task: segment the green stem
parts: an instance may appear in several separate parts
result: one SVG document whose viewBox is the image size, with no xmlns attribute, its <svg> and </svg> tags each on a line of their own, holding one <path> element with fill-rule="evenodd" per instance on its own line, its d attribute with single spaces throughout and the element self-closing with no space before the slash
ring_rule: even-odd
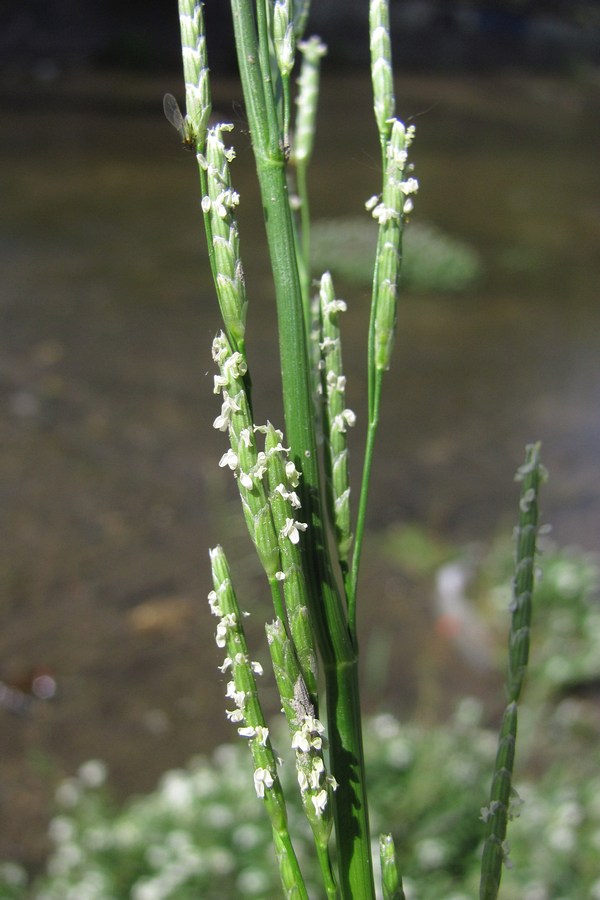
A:
<svg viewBox="0 0 600 900">
<path fill-rule="evenodd" d="M 304 508 L 309 516 L 311 525 L 305 543 L 312 543 L 321 558 L 319 567 L 312 566 L 313 585 L 317 584 L 323 570 L 322 557 L 325 551 L 319 505 L 320 491 L 317 453 L 308 367 L 303 308 L 295 251 L 292 220 L 289 205 L 282 150 L 271 142 L 264 127 L 266 118 L 262 77 L 259 65 L 259 53 L 250 0 L 232 0 L 232 7 L 238 59 L 255 155 L 276 295 L 286 433 L 292 449 L 292 459 L 303 475 Z M 346 632 L 344 618 L 333 610 L 324 615 L 320 602 L 313 611 L 322 655 L 325 661 L 333 662 L 337 656 L 352 653 L 352 647 Z M 322 599 L 332 607 L 336 607 L 336 593 L 332 577 L 325 577 L 325 582 L 330 585 L 329 596 Z M 330 634 L 325 626 L 328 617 L 336 626 Z"/>
<path fill-rule="evenodd" d="M 286 156 L 290 153 L 290 121 L 291 117 L 290 78 L 288 74 L 282 77 L 282 91 L 283 113 L 283 149 Z"/>
<path fill-rule="evenodd" d="M 209 213 L 202 209 L 209 261 L 213 280 L 216 286 L 217 280 L 217 270 L 213 242 L 212 224 Z M 208 187 L 206 170 L 199 166 L 199 170 L 201 197 L 208 196 Z"/>
<path fill-rule="evenodd" d="M 273 827 L 273 837 L 275 849 L 279 865 L 283 890 L 289 900 L 309 900 L 302 873 L 300 869 L 288 831 L 278 831 Z"/>
<path fill-rule="evenodd" d="M 267 0 L 256 0 L 256 13 L 258 37 L 259 68 L 263 82 L 265 103 L 263 113 L 266 117 L 269 139 L 269 155 L 276 155 L 282 145 L 281 130 L 278 123 L 277 110 L 273 88 L 273 82 L 269 41 L 269 21 L 267 9 Z"/>
<path fill-rule="evenodd" d="M 325 887 L 326 893 L 328 900 L 336 900 L 339 896 L 338 890 L 332 868 L 330 855 L 328 847 L 323 845 L 317 844 L 316 848 L 319 865 Z"/>
<path fill-rule="evenodd" d="M 389 151 L 398 150 L 398 140 L 403 150 L 407 146 L 404 127 L 396 120 L 392 127 L 390 140 L 386 143 L 383 132 L 380 134 L 382 158 L 383 182 L 382 198 L 392 209 L 395 214 L 389 221 L 380 223 L 375 260 L 369 329 L 367 366 L 368 372 L 368 412 L 369 420 L 361 484 L 355 543 L 350 575 L 346 580 L 351 634 L 356 627 L 356 599 L 360 561 L 365 526 L 368 495 L 376 433 L 379 422 L 379 413 L 384 371 L 388 368 L 393 338 L 396 309 L 396 291 L 398 287 L 401 261 L 404 203 L 400 201 L 398 178 L 404 170 L 404 162 L 399 166 L 392 155 L 388 156 Z"/>
<path fill-rule="evenodd" d="M 287 620 L 285 610 L 278 581 L 273 577 L 268 579 L 269 581 L 273 604 L 276 617 L 280 619 L 284 624 Z"/>
<path fill-rule="evenodd" d="M 369 488 L 374 452 L 375 440 L 378 427 L 383 378 L 383 371 L 376 368 L 371 358 L 374 353 L 374 341 L 369 340 L 369 417 L 357 518 L 355 533 L 355 543 L 350 571 L 346 580 L 346 588 L 348 600 L 348 609 L 349 627 L 352 635 L 356 634 L 356 603 L 359 568 L 365 529 Z"/>
<path fill-rule="evenodd" d="M 296 178 L 298 195 L 300 203 L 300 215 L 301 233 L 300 242 L 302 263 L 300 269 L 303 301 L 306 322 L 310 323 L 311 319 L 310 306 L 310 280 L 311 276 L 310 259 L 310 211 L 307 180 L 307 166 L 303 164 L 296 164 Z"/>
<path fill-rule="evenodd" d="M 368 426 L 355 534 L 355 540 L 349 576 L 345 579 L 348 602 L 350 628 L 354 634 L 356 626 L 356 606 L 358 578 L 366 520 L 367 505 L 374 450 L 375 438 L 378 426 L 383 373 L 375 365 L 375 324 L 377 308 L 377 287 L 379 283 L 378 272 L 382 234 L 379 228 L 373 280 L 372 298 L 370 314 L 367 357 L 368 383 Z M 382 146 L 382 169 L 385 177 L 385 143 L 380 135 Z"/>
<path fill-rule="evenodd" d="M 344 898 L 373 898 L 374 894 L 365 782 L 358 686 L 357 653 L 347 625 L 344 607 L 334 577 L 325 538 L 321 507 L 321 491 L 301 289 L 295 252 L 293 226 L 285 176 L 285 158 L 278 138 L 269 133 L 265 84 L 267 77 L 261 73 L 259 47 L 250 0 L 231 0 L 238 61 L 255 155 L 276 295 L 286 432 L 294 463 L 303 474 L 302 499 L 310 526 L 306 533 L 305 556 L 311 588 L 311 614 L 325 669 L 331 752 L 331 769 L 340 786 L 335 797 L 336 830 L 342 894 Z"/>
<path fill-rule="evenodd" d="M 335 793 L 334 813 L 336 828 L 341 896 L 346 900 L 368 900 L 375 897 L 369 837 L 369 825 L 359 699 L 358 659 L 356 654 L 352 660 L 340 663 L 332 670 L 325 667 L 331 769 L 340 786 Z"/>
</svg>

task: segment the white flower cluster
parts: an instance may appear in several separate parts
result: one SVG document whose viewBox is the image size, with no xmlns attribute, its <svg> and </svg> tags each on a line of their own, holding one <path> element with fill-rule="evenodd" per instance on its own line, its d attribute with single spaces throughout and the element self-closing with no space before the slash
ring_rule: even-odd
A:
<svg viewBox="0 0 600 900">
<path fill-rule="evenodd" d="M 356 422 L 356 414 L 351 409 L 347 408 L 339 414 L 335 416 L 331 424 L 332 428 L 341 433 L 345 433 L 348 427 L 353 427 Z"/>
<path fill-rule="evenodd" d="M 300 531 L 306 531 L 308 524 L 300 522 L 288 517 L 281 531 L 282 537 L 289 538 L 292 544 L 298 544 L 300 537 Z"/>
<path fill-rule="evenodd" d="M 392 207 L 386 206 L 384 202 L 377 196 L 372 196 L 365 204 L 365 208 L 372 213 L 373 218 L 377 220 L 381 226 L 389 221 L 400 218 L 409 214 L 414 208 L 414 203 L 412 199 L 409 195 L 417 193 L 419 185 L 417 179 L 413 177 L 409 177 L 408 179 L 399 181 L 398 184 L 400 191 L 405 198 L 401 211 Z"/>
<path fill-rule="evenodd" d="M 302 793 L 311 792 L 310 798 L 317 816 L 321 817 L 325 811 L 328 799 L 328 788 L 334 791 L 337 787 L 337 783 L 334 777 L 326 774 L 325 764 L 322 757 L 324 725 L 314 715 L 304 715 L 299 727 L 292 736 L 292 747 L 297 753 L 298 782 Z"/>
<path fill-rule="evenodd" d="M 264 798 L 265 794 L 265 789 L 271 788 L 275 782 L 272 773 L 267 769 L 262 767 L 258 767 L 255 771 L 253 776 L 256 793 L 258 798 Z"/>
<path fill-rule="evenodd" d="M 319 345 L 320 355 L 319 367 L 321 372 L 319 385 L 321 396 L 324 396 L 324 412 L 326 453 L 329 461 L 328 486 L 328 499 L 331 509 L 339 558 L 347 562 L 352 540 L 350 506 L 350 490 L 348 470 L 348 449 L 346 436 L 348 429 L 356 424 L 356 414 L 346 406 L 346 377 L 343 373 L 342 351 L 338 318 L 340 314 L 346 311 L 347 305 L 345 301 L 336 297 L 330 273 L 326 272 L 321 279 L 319 289 L 320 320 L 321 324 Z"/>
<path fill-rule="evenodd" d="M 314 714 L 314 709 L 304 682 L 300 676 L 294 684 L 294 698 L 291 704 L 294 710 L 296 728 L 292 734 L 291 747 L 295 750 L 298 782 L 302 794 L 310 793 L 310 799 L 317 817 L 321 817 L 326 809 L 328 797 L 328 789 L 334 790 L 338 787 L 335 778 L 327 774 L 323 757 L 324 734 L 325 730 L 324 726 Z"/>
<path fill-rule="evenodd" d="M 309 753 L 311 749 L 322 750 L 323 745 L 323 741 L 321 736 L 324 732 L 324 727 L 320 720 L 315 717 L 306 714 L 303 720 L 300 727 L 294 734 L 292 738 L 292 748 L 300 751 L 304 753 Z"/>
<path fill-rule="evenodd" d="M 480 813 L 480 819 L 486 824 L 492 816 L 502 807 L 502 802 L 495 800 L 497 801 L 491 801 L 488 805 L 481 808 Z"/>
<path fill-rule="evenodd" d="M 291 512 L 301 507 L 301 502 L 294 488 L 299 487 L 300 473 L 293 462 L 288 458 L 289 448 L 283 446 L 283 435 L 281 431 L 275 430 L 278 443 L 270 447 L 267 452 L 258 450 L 253 457 L 253 462 L 249 470 L 243 470 L 240 463 L 241 450 L 238 445 L 238 453 L 232 446 L 225 452 L 219 461 L 219 467 L 229 468 L 247 491 L 252 491 L 257 483 L 262 481 L 267 471 L 270 457 L 283 454 L 285 477 L 288 483 L 279 482 L 273 490 L 288 503 Z M 242 355 L 238 351 L 231 353 L 225 335 L 221 332 L 213 341 L 212 354 L 214 361 L 219 365 L 220 373 L 214 376 L 214 393 L 222 395 L 221 411 L 212 424 L 217 430 L 226 431 L 231 427 L 233 414 L 242 410 L 241 403 L 228 392 L 227 387 L 244 376 L 247 370 L 247 365 Z M 280 537 L 289 539 L 292 544 L 298 544 L 301 532 L 307 530 L 307 524 L 297 520 L 292 516 L 287 516 L 280 530 Z M 252 425 L 239 431 L 239 445 L 248 449 L 253 447 L 255 434 L 268 432 L 269 426 Z"/>
<path fill-rule="evenodd" d="M 226 389 L 231 383 L 243 378 L 247 371 L 247 365 L 243 356 L 238 351 L 230 352 L 227 339 L 221 331 L 213 340 L 212 351 L 213 360 L 219 365 L 220 373 L 214 376 L 214 394 L 222 393 L 222 406 L 220 415 L 213 421 L 213 427 L 218 430 L 226 431 L 231 423 L 232 413 L 240 411 L 241 407 L 235 398 L 231 397 Z"/>
<path fill-rule="evenodd" d="M 226 697 L 233 702 L 235 708 L 225 710 L 228 720 L 238 725 L 238 735 L 253 742 L 261 748 L 267 748 L 269 739 L 269 729 L 266 725 L 247 723 L 249 693 L 238 686 L 235 681 L 235 672 L 241 668 L 247 672 L 245 682 L 253 692 L 254 676 L 263 674 L 262 665 L 256 661 L 251 661 L 245 653 L 239 652 L 232 656 L 228 655 L 219 669 L 222 673 L 233 672 L 234 676 L 227 684 Z M 216 642 L 218 647 L 225 648 L 232 631 L 238 629 L 237 615 L 232 612 L 224 613 L 219 602 L 219 592 L 224 594 L 232 587 L 228 581 L 222 581 L 218 592 L 214 590 L 210 591 L 208 598 L 211 611 L 214 615 L 220 617 L 216 632 Z M 257 795 L 262 800 L 265 796 L 265 790 L 273 786 L 275 779 L 270 769 L 259 765 L 254 774 L 254 783 Z M 268 754 L 272 757 L 272 751 L 268 748 Z"/>
<path fill-rule="evenodd" d="M 524 802 L 515 788 L 511 787 L 507 810 L 507 817 L 509 821 L 519 818 L 522 806 Z M 505 805 L 499 800 L 493 800 L 486 806 L 481 808 L 480 813 L 480 819 L 485 823 L 497 812 Z"/>
<path fill-rule="evenodd" d="M 247 303 L 244 274 L 240 250 L 240 242 L 236 211 L 241 196 L 232 187 L 229 166 L 235 157 L 234 149 L 225 147 L 221 137 L 223 131 L 232 129 L 232 125 L 219 125 L 208 130 L 205 156 L 198 154 L 199 167 L 206 173 L 206 191 L 201 201 L 201 207 L 207 222 L 207 232 L 212 245 L 212 262 L 216 277 L 217 294 L 226 332 L 235 346 L 240 346 L 244 340 Z"/>
<path fill-rule="evenodd" d="M 223 178 L 223 173 L 216 164 L 212 160 L 218 160 L 223 155 L 229 164 L 234 160 L 236 155 L 233 147 L 226 148 L 221 138 L 221 132 L 225 131 L 229 132 L 233 131 L 234 127 L 232 123 L 220 123 L 209 130 L 207 140 L 207 148 L 206 157 L 198 153 L 198 162 L 210 177 L 215 177 L 221 180 L 226 188 L 229 186 Z"/>
<path fill-rule="evenodd" d="M 220 218 L 225 219 L 228 213 L 228 210 L 232 210 L 239 205 L 239 193 L 231 188 L 226 188 L 216 196 L 213 201 L 207 194 L 201 199 L 201 207 L 203 212 L 207 213 L 213 210 Z M 214 240 L 216 245 L 217 240 L 222 241 L 226 240 L 220 236 L 216 236 Z M 236 156 L 232 148 L 228 152 L 230 157 L 232 152 Z"/>
<path fill-rule="evenodd" d="M 408 155 L 408 148 L 413 142 L 415 131 L 415 126 L 405 127 L 399 120 L 393 119 L 392 137 L 388 142 L 386 152 L 386 175 L 387 187 L 383 192 L 389 196 L 394 196 L 399 192 L 401 199 L 400 203 L 386 201 L 377 195 L 373 196 L 366 201 L 365 207 L 381 225 L 394 220 L 402 221 L 414 208 L 412 196 L 417 193 L 419 186 L 418 181 L 414 176 L 404 177 L 406 171 L 412 171 L 412 165 L 407 165 Z"/>
</svg>

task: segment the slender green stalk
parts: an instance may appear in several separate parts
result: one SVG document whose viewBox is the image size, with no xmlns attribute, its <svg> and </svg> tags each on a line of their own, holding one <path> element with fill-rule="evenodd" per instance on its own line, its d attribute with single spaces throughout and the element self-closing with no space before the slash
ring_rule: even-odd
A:
<svg viewBox="0 0 600 900">
<path fill-rule="evenodd" d="M 540 444 L 527 446 L 525 464 L 518 470 L 516 478 L 522 482 L 517 533 L 516 559 L 511 608 L 511 624 L 509 640 L 509 656 L 506 683 L 507 702 L 501 726 L 489 804 L 481 810 L 486 827 L 481 869 L 480 900 L 496 900 L 500 884 L 503 864 L 507 862 L 509 849 L 506 841 L 507 823 L 514 815 L 520 799 L 512 787 L 512 781 L 517 733 L 517 704 L 520 697 L 528 664 L 538 520 L 538 497 L 540 485 L 546 473 L 540 462 Z"/>
<path fill-rule="evenodd" d="M 290 442 L 292 459 L 304 476 L 302 485 L 303 507 L 310 512 L 310 527 L 305 542 L 314 552 L 308 552 L 316 602 L 311 612 L 316 620 L 320 650 L 325 660 L 333 661 L 338 657 L 347 658 L 353 654 L 333 577 L 325 564 L 327 560 L 320 505 L 321 492 L 310 380 L 308 369 L 302 300 L 295 252 L 293 226 L 287 192 L 283 152 L 278 148 L 271 151 L 272 144 L 264 127 L 266 119 L 263 82 L 258 62 L 258 41 L 249 0 L 232 0 L 236 44 L 265 215 L 266 228 L 274 280 L 278 318 L 282 380 L 287 438 Z"/>
<path fill-rule="evenodd" d="M 261 70 L 262 55 L 250 0 L 231 0 L 238 59 L 257 167 L 276 295 L 286 432 L 294 462 L 303 473 L 302 504 L 308 515 L 309 528 L 305 537 L 305 556 L 311 589 L 310 611 L 324 664 L 330 729 L 332 772 L 341 787 L 335 800 L 336 829 L 342 896 L 373 897 L 373 884 L 358 689 L 357 654 L 348 629 L 343 603 L 334 578 L 324 533 L 321 505 L 321 491 L 302 298 L 295 249 L 294 232 L 287 190 L 281 132 L 271 135 L 272 121 L 267 108 L 274 103 L 269 75 Z"/>
<path fill-rule="evenodd" d="M 390 137 L 386 144 L 382 197 L 371 197 L 366 206 L 380 225 L 374 274 L 368 349 L 368 430 L 356 532 L 356 538 L 348 593 L 350 622 L 354 628 L 358 574 L 366 516 L 366 511 L 375 437 L 379 420 L 379 413 L 384 372 L 390 368 L 395 333 L 397 306 L 402 257 L 402 236 L 407 215 L 413 210 L 412 195 L 418 190 L 418 182 L 413 176 L 405 177 L 411 170 L 407 162 L 409 148 L 414 137 L 414 127 L 406 128 L 397 118 L 390 125 Z"/>
<path fill-rule="evenodd" d="M 259 66 L 264 88 L 263 96 L 264 100 L 263 113 L 266 119 L 268 140 L 268 155 L 273 158 L 279 153 L 283 152 L 283 134 L 279 122 L 271 62 L 270 21 L 270 0 L 255 0 L 257 30 L 259 38 L 257 43 Z"/>
<path fill-rule="evenodd" d="M 293 5 L 293 20 L 295 36 L 297 41 L 301 40 L 304 34 L 305 29 L 310 9 L 311 0 L 294 0 Z"/>
<path fill-rule="evenodd" d="M 411 195 L 419 188 L 416 179 L 405 175 L 412 169 L 407 163 L 408 149 L 414 137 L 414 127 L 407 128 L 394 116 L 395 104 L 389 22 L 389 0 L 370 0 L 369 19 L 372 81 L 375 117 L 378 129 L 382 154 L 383 186 L 381 197 L 372 197 L 366 205 L 379 224 L 378 240 L 374 272 L 368 347 L 368 427 L 356 529 L 355 545 L 350 574 L 346 580 L 351 634 L 356 632 L 356 603 L 359 568 L 366 520 L 367 501 L 372 467 L 375 438 L 377 432 L 384 371 L 390 367 L 395 331 L 398 292 L 401 266 L 402 238 L 405 221 L 413 206 Z"/>
<path fill-rule="evenodd" d="M 312 334 L 311 280 L 310 255 L 310 238 L 311 220 L 308 189 L 308 168 L 300 165 L 297 169 L 296 178 L 296 186 L 298 197 L 300 234 L 296 244 L 299 272 L 308 340 Z"/>
<path fill-rule="evenodd" d="M 306 322 L 310 323 L 310 207 L 307 174 L 314 146 L 320 75 L 320 61 L 327 51 L 325 45 L 315 36 L 308 40 L 300 42 L 298 46 L 302 54 L 301 72 L 298 81 L 297 113 L 293 147 L 291 159 L 296 168 L 296 185 L 298 194 L 301 230 L 301 234 L 299 259 L 303 299 Z"/>
<path fill-rule="evenodd" d="M 359 571 L 366 521 L 369 487 L 374 455 L 375 441 L 378 430 L 380 406 L 383 378 L 383 371 L 369 365 L 369 399 L 368 422 L 363 467 L 355 533 L 354 547 L 350 572 L 345 581 L 348 603 L 348 611 L 349 627 L 352 635 L 356 633 L 356 626 L 357 592 Z M 372 353 L 372 342 L 369 342 L 369 363 Z"/>
</svg>

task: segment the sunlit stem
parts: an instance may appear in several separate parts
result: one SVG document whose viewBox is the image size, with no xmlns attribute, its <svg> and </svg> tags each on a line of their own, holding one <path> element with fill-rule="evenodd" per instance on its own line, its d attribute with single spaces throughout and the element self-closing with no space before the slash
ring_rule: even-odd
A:
<svg viewBox="0 0 600 900">
<path fill-rule="evenodd" d="M 293 227 L 285 177 L 285 163 L 279 127 L 275 134 L 269 108 L 273 101 L 269 71 L 260 69 L 267 64 L 265 48 L 258 48 L 265 29 L 260 27 L 264 9 L 258 2 L 258 35 L 251 0 L 231 0 L 237 53 L 260 184 L 277 304 L 286 434 L 291 447 L 292 460 L 303 474 L 302 502 L 309 524 L 305 545 L 305 557 L 311 590 L 311 613 L 325 671 L 329 721 L 331 770 L 341 787 L 334 802 L 341 891 L 343 898 L 372 898 L 374 893 L 363 756 L 356 648 L 349 632 L 345 609 L 334 578 L 322 520 L 322 494 L 315 433 L 311 375 L 309 369 L 302 295 L 298 273 Z"/>
<path fill-rule="evenodd" d="M 278 581 L 272 576 L 269 580 L 274 610 L 277 618 L 284 622 L 286 621 L 286 617 L 285 610 Z"/>
<path fill-rule="evenodd" d="M 370 358 L 369 363 L 368 411 L 368 421 L 364 460 L 355 534 L 355 543 L 350 570 L 345 580 L 348 603 L 348 617 L 351 634 L 356 635 L 356 602 L 359 571 L 366 521 L 369 489 L 374 453 L 376 435 L 378 428 L 383 379 L 383 371 L 375 367 Z M 369 357 L 374 356 L 374 342 L 369 340 Z"/>
<path fill-rule="evenodd" d="M 311 280 L 310 257 L 311 248 L 310 233 L 311 222 L 307 175 L 308 167 L 305 163 L 297 163 L 296 184 L 299 201 L 300 224 L 301 228 L 299 269 L 301 280 L 301 286 L 305 321 L 307 325 L 307 335 L 310 334 L 311 312 L 311 303 L 310 286 Z"/>
</svg>

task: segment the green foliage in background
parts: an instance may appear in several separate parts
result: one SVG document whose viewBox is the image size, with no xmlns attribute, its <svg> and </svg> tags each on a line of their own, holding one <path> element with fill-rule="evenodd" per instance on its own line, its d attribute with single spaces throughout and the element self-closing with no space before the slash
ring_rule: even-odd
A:
<svg viewBox="0 0 600 900">
<path fill-rule="evenodd" d="M 402 287 L 412 292 L 455 293 L 471 289 L 476 286 L 483 276 L 483 262 L 476 250 L 466 242 L 450 236 L 432 225 L 411 221 L 406 228 L 403 242 Z M 349 217 L 316 220 L 312 227 L 313 244 L 312 257 L 316 271 L 329 269 L 333 274 L 355 285 L 368 286 L 371 282 L 376 248 L 377 234 L 373 224 L 364 217 Z"/>
</svg>

